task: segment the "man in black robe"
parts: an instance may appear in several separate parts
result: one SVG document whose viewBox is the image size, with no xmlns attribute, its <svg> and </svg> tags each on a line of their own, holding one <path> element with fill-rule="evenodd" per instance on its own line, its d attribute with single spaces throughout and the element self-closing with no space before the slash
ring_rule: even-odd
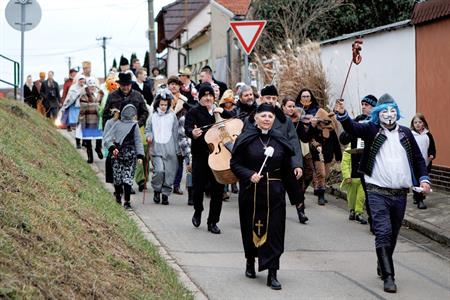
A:
<svg viewBox="0 0 450 300">
<path fill-rule="evenodd" d="M 233 172 L 240 180 L 239 211 L 242 239 L 247 262 L 245 275 L 250 278 L 256 278 L 254 266 L 255 257 L 258 257 L 258 271 L 269 269 L 267 285 L 276 290 L 281 289 L 281 284 L 277 281 L 276 273 L 279 268 L 280 257 L 284 250 L 284 243 L 286 212 L 285 191 L 285 185 L 290 184 L 285 175 L 292 172 L 290 160 L 294 152 L 293 148 L 285 137 L 272 127 L 275 116 L 275 110 L 273 106 L 268 104 L 263 104 L 258 107 L 256 118 L 257 126 L 248 127 L 236 140 L 230 165 Z M 267 148 L 273 148 L 273 154 L 264 164 Z M 261 175 L 257 173 L 264 163 Z"/>
</svg>

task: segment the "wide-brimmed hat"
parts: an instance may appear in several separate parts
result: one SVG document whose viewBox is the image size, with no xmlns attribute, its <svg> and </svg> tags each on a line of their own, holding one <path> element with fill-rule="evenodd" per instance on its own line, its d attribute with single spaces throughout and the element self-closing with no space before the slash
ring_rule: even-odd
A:
<svg viewBox="0 0 450 300">
<path fill-rule="evenodd" d="M 130 73 L 119 73 L 119 80 L 115 81 L 119 84 L 122 85 L 127 85 L 132 84 L 132 77 Z"/>
<path fill-rule="evenodd" d="M 186 67 L 179 70 L 179 76 L 191 76 L 192 74 L 192 70 L 191 72 L 190 68 Z"/>
</svg>

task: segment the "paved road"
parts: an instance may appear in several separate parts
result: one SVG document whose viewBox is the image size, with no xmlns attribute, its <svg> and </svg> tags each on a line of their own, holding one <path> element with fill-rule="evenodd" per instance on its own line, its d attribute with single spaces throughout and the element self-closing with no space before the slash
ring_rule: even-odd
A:
<svg viewBox="0 0 450 300">
<path fill-rule="evenodd" d="M 410 241 L 408 233 L 400 238 L 394 258 L 396 267 L 398 294 L 387 294 L 382 291 L 382 281 L 376 277 L 376 256 L 373 246 L 373 237 L 368 232 L 368 227 L 347 220 L 347 213 L 342 207 L 344 201 L 332 199 L 329 195 L 330 203 L 324 207 L 318 207 L 312 194 L 307 197 L 307 214 L 311 220 L 308 225 L 299 225 L 294 208 L 288 207 L 287 212 L 285 252 L 281 258 L 281 267 L 278 277 L 283 286 L 282 291 L 274 291 L 265 286 L 266 272 L 258 273 L 256 279 L 249 279 L 244 276 L 245 261 L 241 241 L 238 216 L 237 197 L 233 195 L 230 202 L 224 202 L 220 225 L 223 234 L 217 235 L 209 234 L 206 228 L 206 213 L 204 212 L 201 226 L 195 229 L 191 223 L 193 208 L 187 205 L 186 196 L 171 196 L 169 206 L 155 205 L 151 199 L 151 193 L 147 195 L 146 202 L 142 205 L 142 193 L 138 193 L 132 202 L 135 212 L 154 234 L 163 246 L 200 289 L 211 299 L 409 299 L 450 299 L 450 262 L 448 250 L 422 237 L 420 244 Z M 95 164 L 102 170 L 105 162 L 96 160 Z M 444 249 L 441 255 L 429 249 Z M 206 212 L 210 199 L 206 199 Z"/>
</svg>

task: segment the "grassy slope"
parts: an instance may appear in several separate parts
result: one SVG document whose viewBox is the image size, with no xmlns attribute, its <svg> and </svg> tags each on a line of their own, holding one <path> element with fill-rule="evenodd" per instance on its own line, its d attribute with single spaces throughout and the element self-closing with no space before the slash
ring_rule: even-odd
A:
<svg viewBox="0 0 450 300">
<path fill-rule="evenodd" d="M 158 255 L 154 247 L 146 240 L 121 207 L 116 205 L 111 195 L 104 189 L 94 173 L 66 140 L 56 132 L 52 125 L 34 111 L 16 102 L 0 100 L 0 298 L 54 298 L 149 299 L 180 299 L 192 297 L 179 283 L 174 273 Z"/>
</svg>

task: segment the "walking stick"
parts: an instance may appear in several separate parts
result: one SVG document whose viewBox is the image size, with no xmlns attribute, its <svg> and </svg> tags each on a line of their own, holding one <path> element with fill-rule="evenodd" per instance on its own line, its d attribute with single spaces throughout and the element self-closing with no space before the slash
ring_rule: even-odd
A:
<svg viewBox="0 0 450 300">
<path fill-rule="evenodd" d="M 147 150 L 145 159 L 144 172 L 144 186 L 142 203 L 143 205 L 145 201 L 145 197 L 147 189 L 147 184 L 149 172 L 150 154 L 150 145 L 147 141 Z"/>
<path fill-rule="evenodd" d="M 357 65 L 361 63 L 362 59 L 362 57 L 360 54 L 360 52 L 362 48 L 361 46 L 363 42 L 362 39 L 359 38 L 355 40 L 355 41 L 352 45 L 352 59 L 350 63 L 349 67 L 344 83 L 340 96 L 339 100 L 343 101 L 342 100 L 343 95 L 347 82 L 350 71 L 353 64 L 353 63 Z"/>
</svg>

